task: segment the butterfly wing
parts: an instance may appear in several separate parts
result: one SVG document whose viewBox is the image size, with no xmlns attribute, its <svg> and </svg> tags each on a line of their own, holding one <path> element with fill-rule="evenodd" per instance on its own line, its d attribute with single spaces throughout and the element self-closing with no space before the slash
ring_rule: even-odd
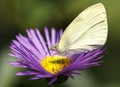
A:
<svg viewBox="0 0 120 87">
<path fill-rule="evenodd" d="M 63 34 L 63 35 L 60 40 L 58 46 L 59 50 L 63 51 L 70 50 L 75 50 L 80 52 L 85 51 L 92 50 L 97 48 L 105 44 L 107 38 L 107 34 L 108 30 L 107 21 L 106 12 L 104 7 L 103 4 L 99 3 L 97 4 L 96 4 L 92 6 L 91 6 L 86 9 L 74 19 L 72 23 L 68 26 Z"/>
</svg>

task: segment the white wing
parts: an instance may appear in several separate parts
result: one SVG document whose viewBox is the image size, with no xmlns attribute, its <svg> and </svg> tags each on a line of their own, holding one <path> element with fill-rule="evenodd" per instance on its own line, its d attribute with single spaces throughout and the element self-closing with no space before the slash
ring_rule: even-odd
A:
<svg viewBox="0 0 120 87">
<path fill-rule="evenodd" d="M 89 7 L 86 9 L 74 19 L 72 23 L 68 26 L 63 34 L 62 38 L 61 38 L 59 43 L 58 46 L 59 50 L 62 51 L 73 50 L 81 52 L 84 51 L 92 50 L 97 48 L 105 44 L 107 38 L 107 34 L 108 30 L 107 21 L 106 12 L 104 7 L 103 4 L 99 3 L 94 5 L 90 7 Z"/>
</svg>

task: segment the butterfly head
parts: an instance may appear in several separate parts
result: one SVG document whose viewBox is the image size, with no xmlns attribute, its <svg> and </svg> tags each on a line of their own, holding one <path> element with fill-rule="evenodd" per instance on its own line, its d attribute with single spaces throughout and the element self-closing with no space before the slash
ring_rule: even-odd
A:
<svg viewBox="0 0 120 87">
<path fill-rule="evenodd" d="M 67 53 L 64 49 L 64 51 L 60 49 L 59 50 L 58 44 L 56 44 L 48 48 L 52 51 L 55 51 L 58 55 L 62 55 L 63 56 L 68 55 L 65 53 Z"/>
</svg>

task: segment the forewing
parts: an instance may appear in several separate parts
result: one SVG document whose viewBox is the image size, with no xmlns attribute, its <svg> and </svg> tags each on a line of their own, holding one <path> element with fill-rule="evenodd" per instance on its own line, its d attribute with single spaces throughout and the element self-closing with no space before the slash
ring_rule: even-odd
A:
<svg viewBox="0 0 120 87">
<path fill-rule="evenodd" d="M 107 25 L 107 21 L 106 12 L 104 7 L 103 4 L 99 3 L 94 5 L 90 7 L 89 7 L 86 9 L 74 19 L 72 23 L 68 26 L 63 34 L 63 35 L 59 42 L 58 47 L 61 51 L 70 50 L 84 51 L 91 50 L 95 49 L 105 44 L 107 36 L 107 32 L 108 28 Z"/>
</svg>

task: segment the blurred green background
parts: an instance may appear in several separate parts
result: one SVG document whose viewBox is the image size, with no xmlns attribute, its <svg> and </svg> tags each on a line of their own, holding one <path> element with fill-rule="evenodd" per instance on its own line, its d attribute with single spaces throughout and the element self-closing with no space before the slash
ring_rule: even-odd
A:
<svg viewBox="0 0 120 87">
<path fill-rule="evenodd" d="M 108 51 L 104 58 L 104 62 L 99 67 L 95 67 L 82 71 L 83 76 L 76 76 L 75 74 L 75 78 L 74 80 L 70 79 L 60 86 L 63 87 L 120 87 L 120 28 L 120 0 L 58 0 L 60 1 L 54 0 L 0 0 L 0 87 L 48 87 L 48 86 L 45 80 L 40 80 L 32 81 L 28 80 L 28 76 L 24 77 L 14 76 L 15 72 L 20 71 L 20 68 L 16 68 L 11 66 L 6 63 L 9 61 L 11 61 L 15 59 L 9 56 L 8 55 L 9 50 L 8 48 L 9 44 L 13 40 L 18 33 L 26 34 L 25 33 L 26 28 L 39 28 L 43 33 L 43 29 L 46 25 L 49 28 L 54 27 L 57 29 L 63 28 L 64 30 L 70 22 L 83 10 L 89 6 L 99 2 L 103 3 L 105 6 L 107 11 L 109 27 L 109 33 L 108 40 L 106 46 L 108 47 Z"/>
</svg>

